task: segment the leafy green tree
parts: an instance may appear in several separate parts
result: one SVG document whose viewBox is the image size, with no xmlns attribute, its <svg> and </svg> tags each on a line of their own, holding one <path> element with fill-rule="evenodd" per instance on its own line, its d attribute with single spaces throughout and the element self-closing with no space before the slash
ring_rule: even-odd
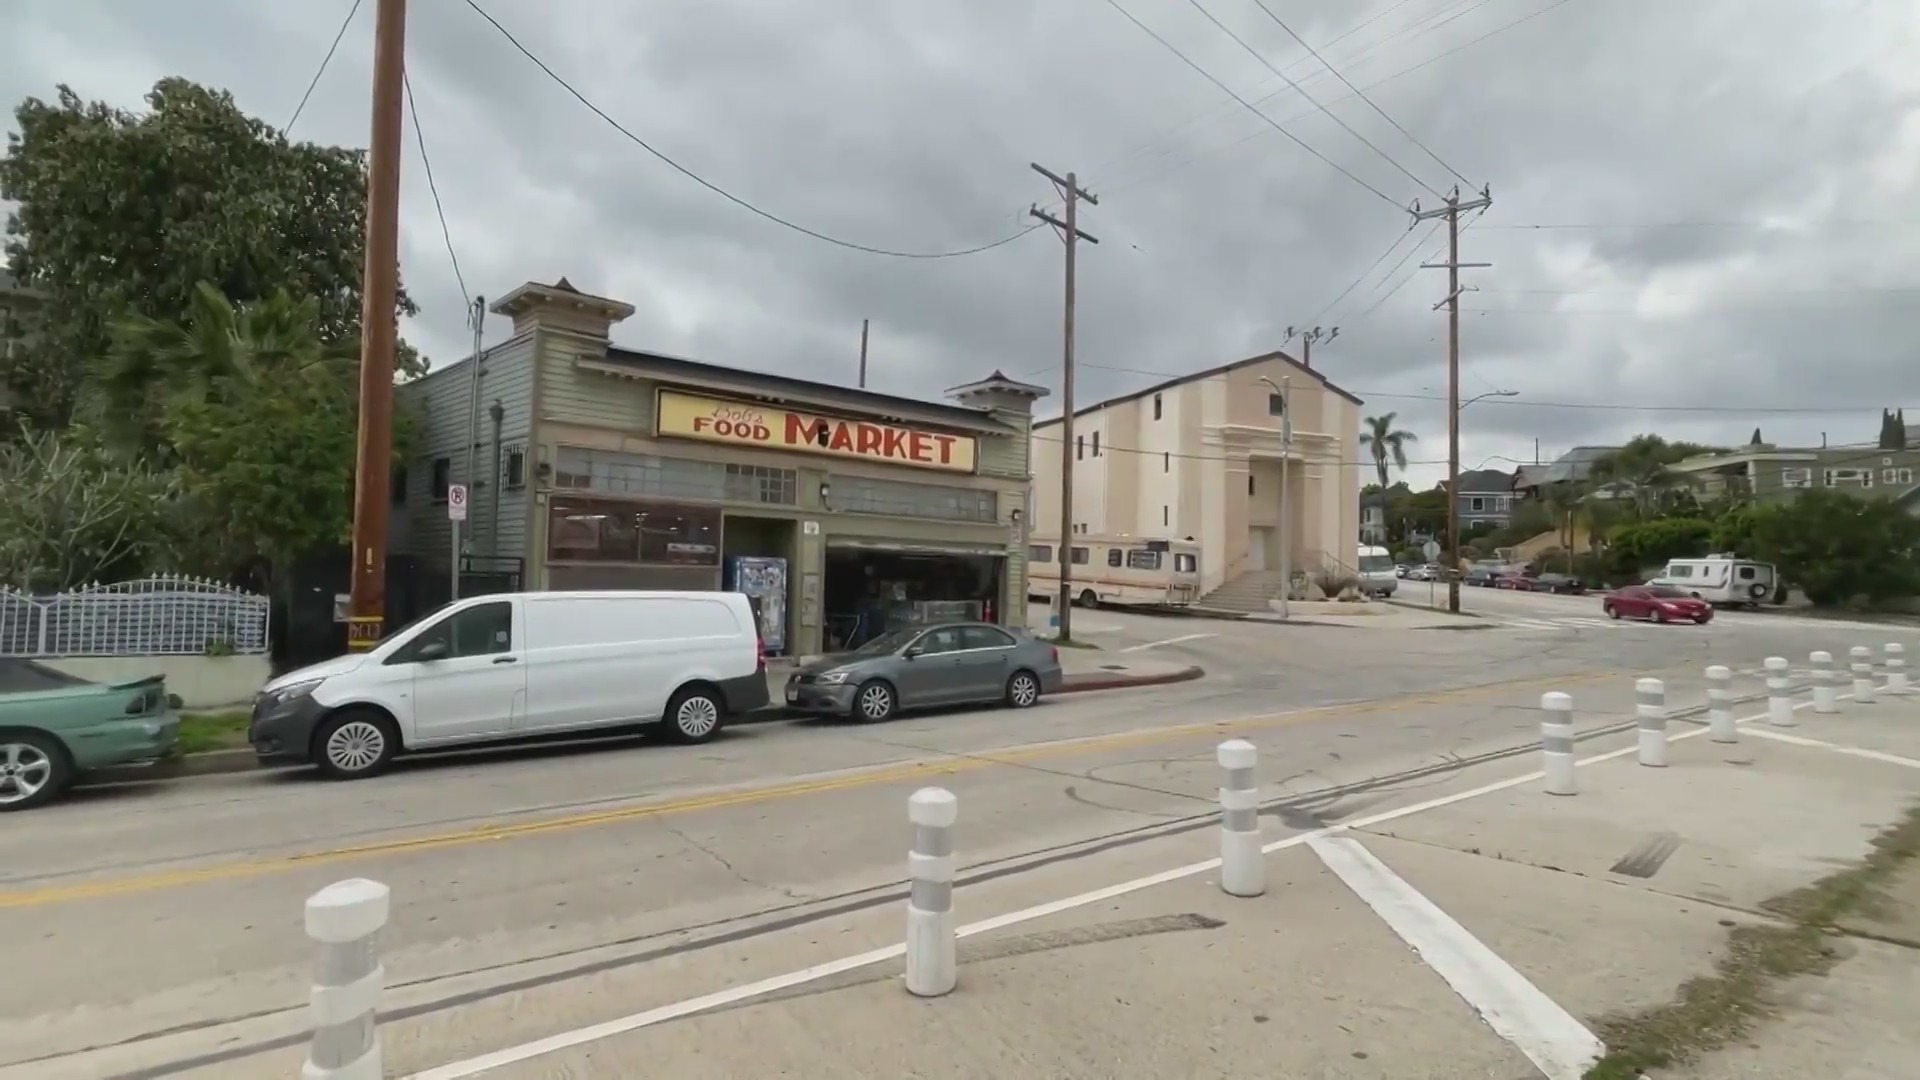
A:
<svg viewBox="0 0 1920 1080">
<path fill-rule="evenodd" d="M 1667 518 L 1620 525 L 1609 534 L 1609 543 L 1616 569 L 1624 575 L 1630 575 L 1677 558 L 1695 557 L 1706 553 L 1712 530 L 1711 522 L 1692 518 Z"/>
<path fill-rule="evenodd" d="M 1797 586 L 1817 605 L 1839 605 L 1861 597 L 1877 602 L 1920 594 L 1920 522 L 1891 500 L 1862 499 L 1818 487 L 1804 491 L 1791 501 L 1760 506 L 1751 513 L 1749 539 L 1754 557 L 1774 564 L 1786 581 Z"/>
<path fill-rule="evenodd" d="M 1417 436 L 1410 432 L 1393 428 L 1397 413 L 1389 412 L 1381 416 L 1365 418 L 1365 426 L 1360 439 L 1361 445 L 1369 451 L 1376 468 L 1380 487 L 1385 490 L 1390 479 L 1389 463 L 1403 472 L 1408 468 L 1407 446 L 1417 441 Z"/>
<path fill-rule="evenodd" d="M 318 304 L 314 332 L 325 345 L 358 345 L 367 167 L 362 151 L 290 142 L 274 128 L 241 112 L 230 95 L 177 78 L 159 80 L 147 97 L 148 111 L 136 113 L 85 101 L 64 85 L 52 103 L 29 97 L 14 110 L 17 130 L 0 165 L 0 196 L 17 204 L 7 220 L 6 254 L 14 276 L 45 294 L 44 333 L 0 374 L 15 393 L 17 409 L 38 427 L 60 427 L 70 420 L 89 363 L 110 351 L 113 326 L 127 315 L 179 321 L 193 310 L 201 281 L 239 304 L 268 297 L 280 290 Z M 395 317 L 418 310 L 402 290 Z M 397 364 L 407 371 L 418 363 L 404 346 Z"/>
<path fill-rule="evenodd" d="M 1632 508 L 1637 520 L 1645 520 L 1665 512 L 1686 512 L 1691 509 L 1697 510 L 1689 491 L 1682 497 L 1687 485 L 1685 477 L 1669 467 L 1680 460 L 1713 451 L 1709 447 L 1687 442 L 1669 442 L 1656 434 L 1636 436 L 1619 449 L 1594 463 L 1590 478 L 1596 491 L 1603 491 L 1625 500 Z"/>
<path fill-rule="evenodd" d="M 76 429 L 61 433 L 30 431 L 0 447 L 0 584 L 23 590 L 58 591 L 95 581 L 131 576 L 166 554 L 166 516 L 178 489 L 174 477 L 113 454 L 92 431 Z"/>
</svg>

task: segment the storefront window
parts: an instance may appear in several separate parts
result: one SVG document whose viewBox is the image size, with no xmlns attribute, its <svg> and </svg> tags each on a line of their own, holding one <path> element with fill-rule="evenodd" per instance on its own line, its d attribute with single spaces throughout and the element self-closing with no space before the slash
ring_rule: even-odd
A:
<svg viewBox="0 0 1920 1080">
<path fill-rule="evenodd" d="M 554 475 L 556 487 L 575 490 L 788 505 L 796 504 L 797 473 L 790 469 L 702 461 L 614 451 L 562 446 L 557 450 Z"/>
<path fill-rule="evenodd" d="M 998 520 L 997 493 L 993 491 L 835 475 L 830 478 L 834 509 L 850 512 L 990 523 Z"/>
<path fill-rule="evenodd" d="M 664 503 L 637 503 L 571 498 L 554 498 L 549 509 L 549 558 L 558 561 L 643 563 L 657 565 L 713 567 L 719 565 L 721 512 L 716 508 Z"/>
</svg>

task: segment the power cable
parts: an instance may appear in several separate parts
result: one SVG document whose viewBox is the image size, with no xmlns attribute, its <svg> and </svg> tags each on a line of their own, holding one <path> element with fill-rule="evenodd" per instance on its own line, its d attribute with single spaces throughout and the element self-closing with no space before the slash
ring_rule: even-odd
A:
<svg viewBox="0 0 1920 1080">
<path fill-rule="evenodd" d="M 471 310 L 473 306 L 471 295 L 466 287 L 447 220 L 437 188 L 418 113 L 416 96 L 411 88 L 410 76 L 403 66 L 403 87 L 425 175 L 441 229 L 446 248 L 466 309 Z"/>
<path fill-rule="evenodd" d="M 326 71 L 340 44 L 361 5 L 362 0 L 354 0 L 317 70 L 310 81 L 290 119 L 282 129 L 283 136 L 289 134 L 302 113 L 318 83 Z"/>
<path fill-rule="evenodd" d="M 564 90 L 619 133 L 657 159 L 699 185 L 757 216 L 798 233 L 841 248 L 884 257 L 924 260 L 952 258 L 985 252 L 1011 243 L 1043 227 L 1039 225 L 1029 226 L 998 240 L 962 249 L 932 252 L 916 252 L 883 248 L 846 240 L 806 227 L 762 208 L 706 179 L 661 151 L 631 131 L 589 99 L 530 50 L 474 0 L 464 0 L 467 6 L 487 22 L 517 50 Z"/>
<path fill-rule="evenodd" d="M 1322 103 L 1304 90 L 1299 84 L 1210 12 L 1200 0 L 1186 0 L 1211 23 L 1249 54 L 1343 129 L 1418 185 L 1437 196 L 1441 196 L 1439 190 L 1426 183 L 1331 111 Z"/>
<path fill-rule="evenodd" d="M 1396 235 L 1392 243 L 1331 301 L 1306 321 L 1306 325 L 1317 325 L 1323 317 L 1343 300 L 1378 266 L 1397 249 L 1412 232 L 1417 221 Z"/>
<path fill-rule="evenodd" d="M 1302 47 L 1330 73 L 1405 137 L 1463 184 L 1471 187 L 1471 182 L 1382 109 L 1358 87 L 1350 81 L 1299 35 L 1262 0 L 1254 0 L 1255 5 Z"/>
<path fill-rule="evenodd" d="M 1168 41 L 1137 18 L 1116 0 L 1104 0 L 1108 5 L 1191 68 L 1277 131 L 1383 201 L 1399 209 L 1403 208 L 1400 203 L 1319 152 L 1284 128 L 1180 51 Z"/>
</svg>

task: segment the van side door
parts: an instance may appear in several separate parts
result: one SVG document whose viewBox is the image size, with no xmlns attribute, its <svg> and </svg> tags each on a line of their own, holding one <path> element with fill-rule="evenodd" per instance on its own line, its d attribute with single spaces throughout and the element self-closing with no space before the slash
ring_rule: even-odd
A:
<svg viewBox="0 0 1920 1080">
<path fill-rule="evenodd" d="M 465 742 L 511 734 L 525 711 L 527 680 L 522 603 L 517 597 L 481 602 L 452 612 L 423 630 L 382 663 L 411 669 L 412 730 L 403 733 L 409 746 Z"/>
</svg>

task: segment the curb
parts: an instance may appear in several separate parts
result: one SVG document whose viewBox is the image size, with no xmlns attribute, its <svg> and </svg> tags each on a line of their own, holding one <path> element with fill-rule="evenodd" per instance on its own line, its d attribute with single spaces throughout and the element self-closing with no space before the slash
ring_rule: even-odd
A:
<svg viewBox="0 0 1920 1080">
<path fill-rule="evenodd" d="M 1063 684 L 1056 694 L 1060 694 L 1172 684 L 1200 679 L 1206 674 L 1199 666 L 1190 666 L 1167 674 L 1140 676 L 1115 675 L 1109 676 L 1092 676 L 1081 682 Z"/>
<path fill-rule="evenodd" d="M 263 771 L 250 748 L 196 753 L 144 768 L 110 768 L 89 773 L 85 779 L 89 785 L 184 779 L 246 772 Z M 1065 682 L 1055 694 L 1063 694 L 1172 684 L 1200 679 L 1206 673 L 1199 666 L 1190 666 L 1173 672 L 1146 676 L 1114 674 L 1090 677 L 1078 682 Z M 790 713 L 785 707 L 769 706 L 733 720 L 733 726 L 758 725 L 802 718 L 808 714 Z"/>
</svg>

